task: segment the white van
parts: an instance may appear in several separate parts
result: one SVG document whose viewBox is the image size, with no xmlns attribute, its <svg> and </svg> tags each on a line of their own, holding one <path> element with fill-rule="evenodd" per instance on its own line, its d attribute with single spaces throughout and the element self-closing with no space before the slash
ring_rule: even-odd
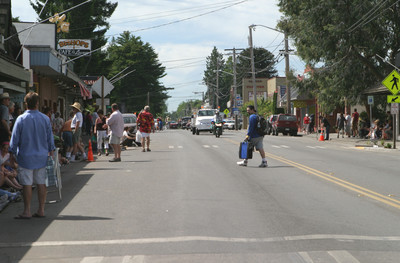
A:
<svg viewBox="0 0 400 263">
<path fill-rule="evenodd" d="M 137 118 L 135 114 L 129 113 L 122 113 L 123 118 L 124 122 L 124 127 L 133 127 L 134 129 L 134 133 L 136 133 L 137 129 Z"/>
</svg>

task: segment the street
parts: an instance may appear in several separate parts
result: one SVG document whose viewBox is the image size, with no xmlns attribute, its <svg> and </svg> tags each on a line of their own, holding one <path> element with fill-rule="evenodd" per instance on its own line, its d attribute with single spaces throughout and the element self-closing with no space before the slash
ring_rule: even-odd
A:
<svg viewBox="0 0 400 263">
<path fill-rule="evenodd" d="M 0 262 L 307 262 L 344 262 L 400 262 L 400 229 L 398 225 L 400 213 L 400 179 L 398 170 L 399 150 L 374 150 L 360 149 L 340 138 L 323 142 L 317 141 L 315 135 L 293 137 L 287 136 L 265 136 L 264 143 L 269 168 L 257 168 L 262 159 L 256 152 L 247 167 L 237 167 L 239 142 L 245 138 L 245 131 L 225 131 L 219 139 L 209 133 L 194 135 L 185 130 L 166 130 L 152 134 L 151 152 L 141 152 L 140 148 L 130 147 L 122 153 L 122 163 L 108 163 L 113 156 L 99 156 L 95 162 L 79 162 L 62 167 L 63 189 L 63 201 L 46 205 L 46 218 L 33 218 L 29 220 L 16 220 L 12 218 L 23 209 L 23 202 L 10 204 L 0 215 Z M 35 190 L 32 209 L 37 209 Z"/>
</svg>

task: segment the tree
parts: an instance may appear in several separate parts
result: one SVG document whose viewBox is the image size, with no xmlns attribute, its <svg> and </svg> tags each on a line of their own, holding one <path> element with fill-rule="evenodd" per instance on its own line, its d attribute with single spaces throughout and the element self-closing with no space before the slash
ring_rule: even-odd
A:
<svg viewBox="0 0 400 263">
<path fill-rule="evenodd" d="M 144 43 L 140 37 L 136 37 L 126 31 L 116 38 L 112 40 L 110 47 L 108 49 L 109 59 L 112 63 L 110 78 L 125 69 L 127 74 L 129 71 L 136 70 L 114 84 L 115 87 L 111 94 L 111 99 L 125 105 L 127 112 L 140 111 L 150 101 L 149 105 L 153 113 L 158 114 L 162 113 L 166 111 L 166 107 L 165 100 L 169 97 L 166 93 L 167 89 L 160 83 L 160 79 L 165 76 L 165 69 L 158 60 L 158 56 L 149 43 Z"/>
<path fill-rule="evenodd" d="M 58 33 L 57 38 L 76 39 L 92 39 L 92 50 L 95 50 L 106 45 L 107 41 L 104 35 L 110 26 L 107 20 L 113 13 L 119 3 L 112 3 L 106 0 L 92 0 L 92 1 L 76 8 L 66 13 L 66 19 L 70 24 L 70 28 L 69 33 Z M 74 61 L 74 71 L 80 75 L 107 75 L 111 63 L 105 63 L 105 61 L 107 54 L 106 52 L 98 51 L 99 52 L 94 52 L 88 57 L 83 57 Z M 40 17 L 43 20 L 52 16 L 56 13 L 60 13 L 83 2 L 82 0 L 54 0 L 52 1 L 48 1 Z M 44 5 L 44 1 L 36 0 L 34 1 L 30 0 L 31 7 L 33 7 L 38 15 Z"/>
<path fill-rule="evenodd" d="M 204 72 L 203 80 L 208 88 L 206 96 L 210 98 L 209 102 L 215 109 L 217 105 L 216 99 L 218 95 L 219 105 L 221 109 L 226 108 L 226 103 L 230 97 L 230 86 L 232 83 L 227 76 L 228 75 L 222 72 L 226 69 L 225 65 L 225 61 L 223 58 L 223 54 L 218 52 L 218 48 L 214 47 L 211 53 L 211 55 L 206 58 L 206 69 Z M 219 71 L 218 76 L 218 94 L 217 91 L 217 70 Z"/>
<path fill-rule="evenodd" d="M 399 3 L 384 2 L 376 0 L 368 1 L 355 0 L 351 1 L 345 0 L 334 1 L 328 0 L 322 0 L 317 2 L 310 0 L 279 0 L 279 7 L 284 16 L 279 23 L 278 27 L 287 32 L 297 48 L 297 54 L 310 65 L 325 64 L 322 69 L 314 71 L 313 77 L 298 84 L 301 90 L 311 91 L 328 111 L 340 104 L 346 99 L 350 103 L 360 102 L 360 94 L 367 88 L 382 81 L 387 74 L 392 70 L 391 66 L 377 56 L 378 55 L 388 60 L 395 65 L 395 56 L 400 50 L 400 43 L 398 36 L 400 32 Z"/>
</svg>

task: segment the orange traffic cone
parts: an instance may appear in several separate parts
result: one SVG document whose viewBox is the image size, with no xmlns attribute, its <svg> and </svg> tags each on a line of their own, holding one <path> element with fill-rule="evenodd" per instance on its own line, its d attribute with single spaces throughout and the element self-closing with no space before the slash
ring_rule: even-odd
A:
<svg viewBox="0 0 400 263">
<path fill-rule="evenodd" d="M 88 154 L 88 157 L 87 161 L 89 162 L 93 162 L 94 160 L 91 141 L 89 138 Z"/>
<path fill-rule="evenodd" d="M 319 141 L 324 141 L 324 134 L 322 130 L 319 138 Z"/>
</svg>

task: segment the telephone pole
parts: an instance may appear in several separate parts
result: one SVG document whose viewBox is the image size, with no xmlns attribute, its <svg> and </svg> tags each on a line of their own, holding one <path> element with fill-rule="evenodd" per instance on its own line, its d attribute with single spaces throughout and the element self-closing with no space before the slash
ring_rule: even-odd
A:
<svg viewBox="0 0 400 263">
<path fill-rule="evenodd" d="M 245 49 L 240 48 L 236 49 L 235 47 L 232 49 L 225 49 L 225 51 L 233 51 L 233 84 L 234 88 L 233 95 L 233 101 L 234 107 L 232 108 L 237 108 L 237 102 L 236 98 L 237 92 L 237 80 L 236 75 L 237 77 L 236 66 L 236 50 L 244 51 L 243 50 Z M 235 115 L 235 130 L 238 130 L 238 117 L 239 116 Z"/>
<path fill-rule="evenodd" d="M 252 31 L 256 25 L 250 25 L 249 28 L 249 45 L 250 49 L 251 65 L 252 75 L 253 93 L 254 107 L 257 112 L 257 100 L 256 87 L 255 70 L 254 59 L 253 42 L 252 35 Z"/>
</svg>

